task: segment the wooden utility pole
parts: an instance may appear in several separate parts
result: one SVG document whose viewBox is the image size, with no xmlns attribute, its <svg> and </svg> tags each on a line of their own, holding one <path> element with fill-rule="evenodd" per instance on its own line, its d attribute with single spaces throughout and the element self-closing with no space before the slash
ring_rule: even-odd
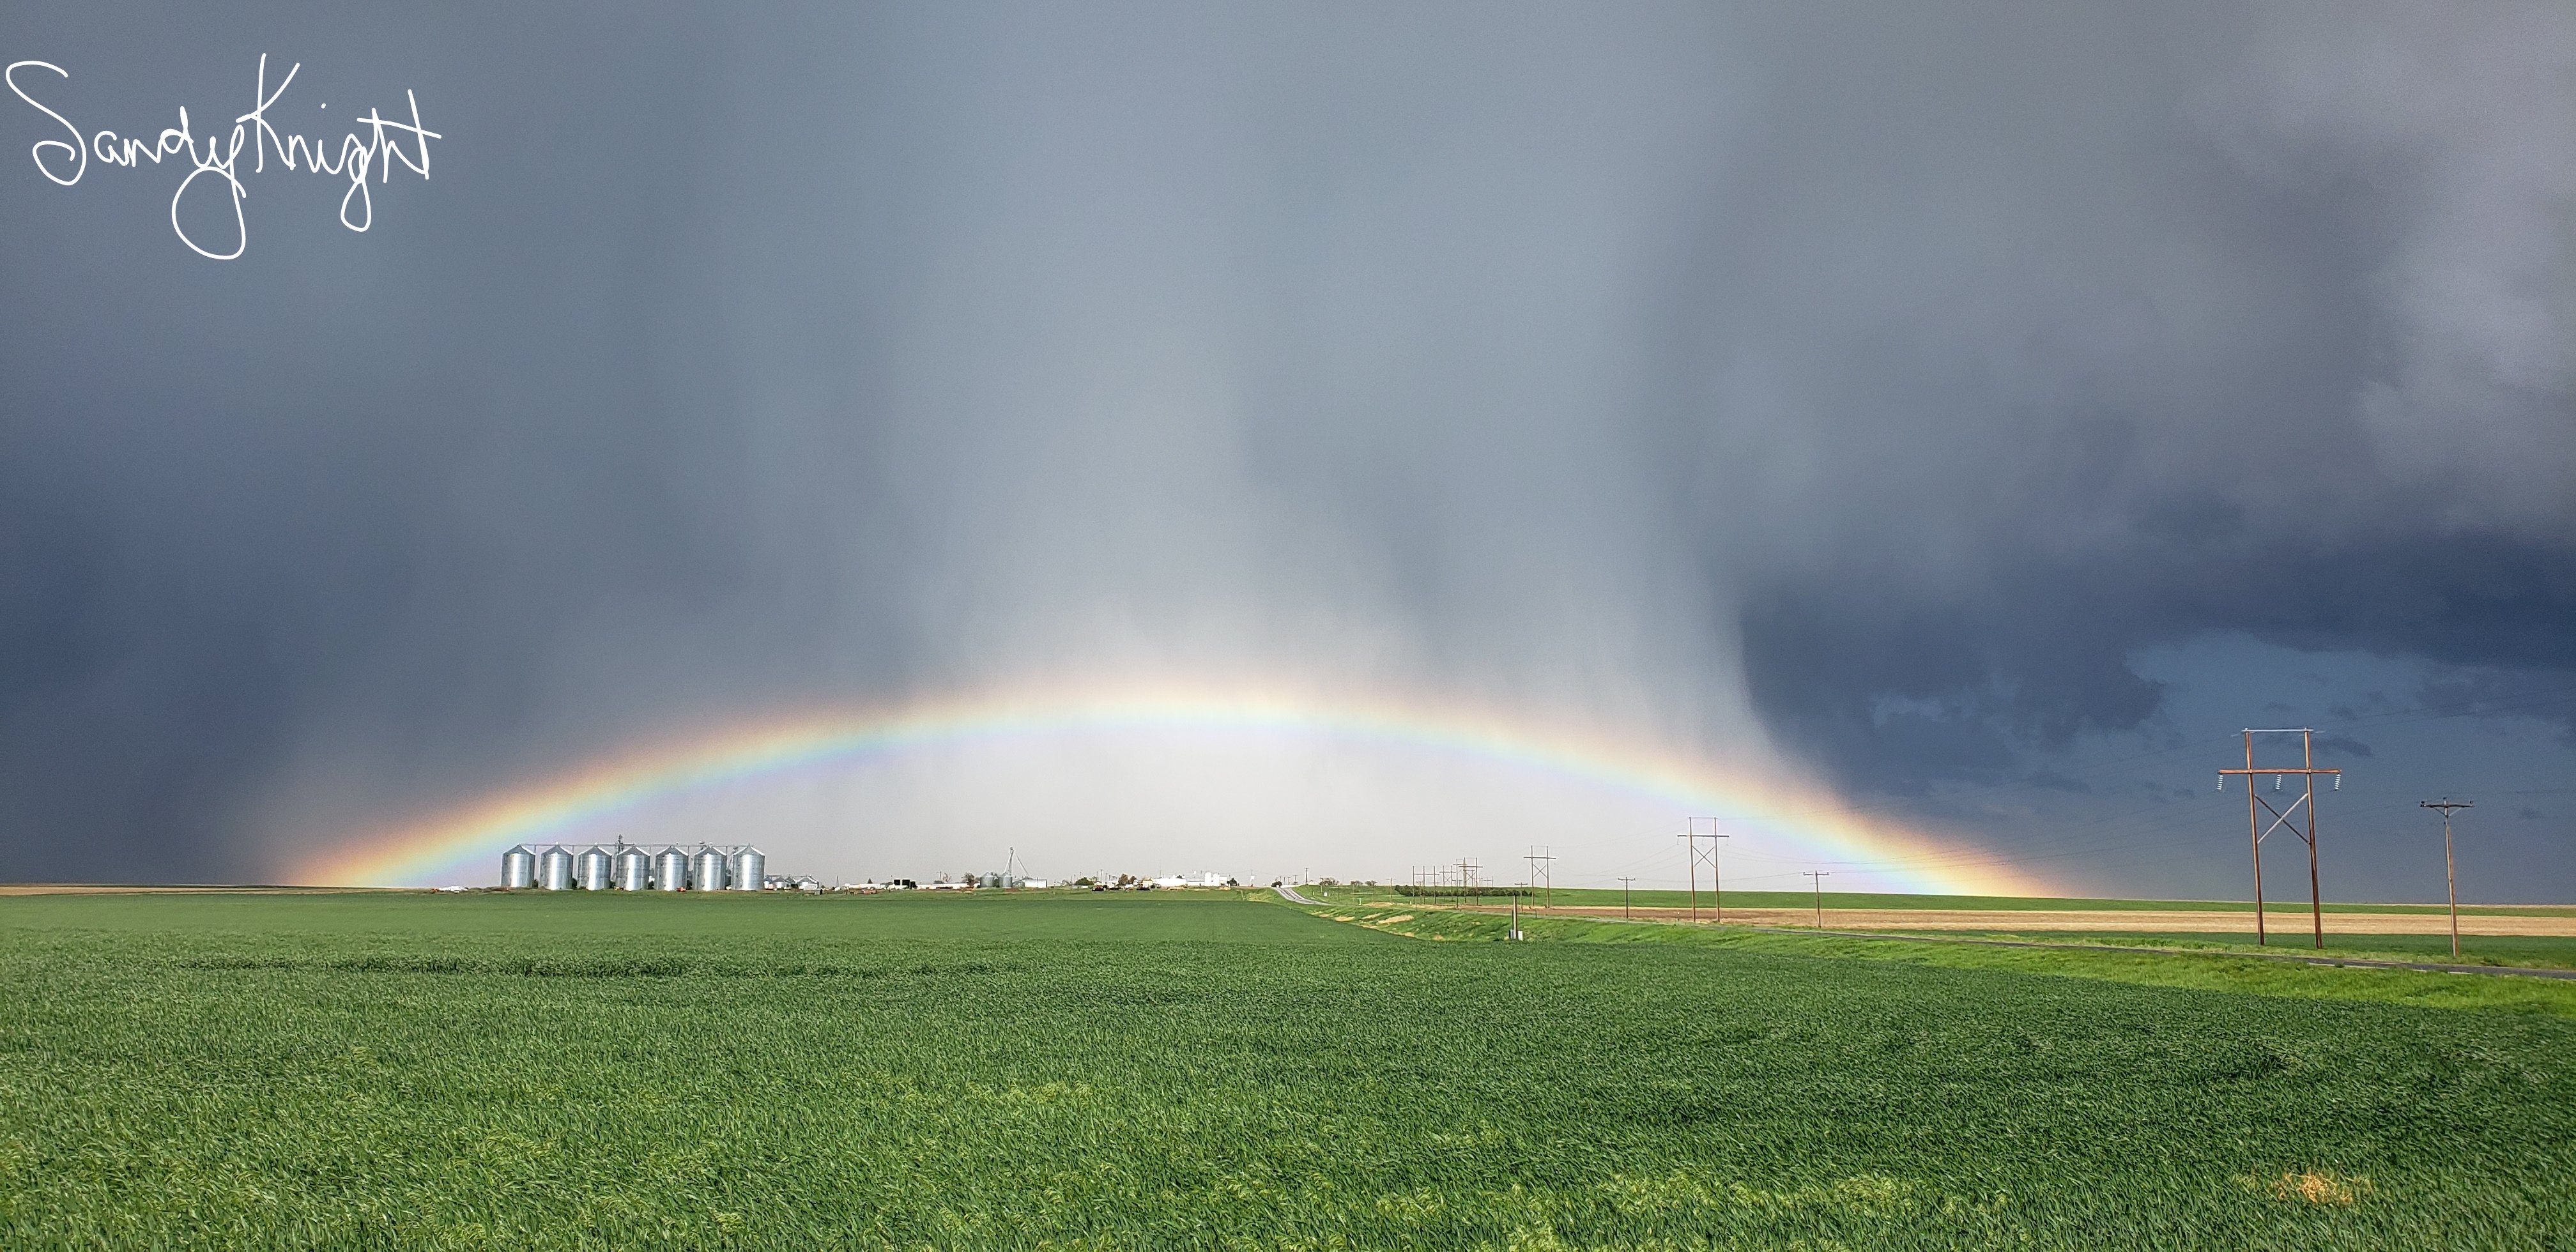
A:
<svg viewBox="0 0 2576 1252">
<path fill-rule="evenodd" d="M 1821 901 L 1821 877 L 1830 876 L 1830 871 L 1801 871 L 1804 875 L 1810 877 L 1815 890 L 1815 924 L 1817 929 L 1822 930 Z"/>
<path fill-rule="evenodd" d="M 2310 855 L 2314 946 L 2323 949 L 2321 895 L 2319 884 L 2314 780 L 2321 775 L 2331 776 L 2339 790 L 2341 770 L 2314 767 L 2312 728 L 2250 729 L 2243 730 L 2246 767 L 2221 769 L 2219 787 L 2223 790 L 2226 775 L 2245 775 L 2249 798 L 2249 830 L 2253 861 L 2258 945 L 2269 943 L 2261 881 L 2260 844 L 2272 831 L 2286 825 L 2307 844 Z M 2303 766 L 2255 768 L 2253 737 L 2257 734 L 2302 735 Z M 2284 776 L 2300 776 L 2303 780 L 2303 794 L 2284 808 L 2276 808 L 2261 797 L 2254 779 L 2264 776 L 2273 777 L 2276 793 Z M 2305 807 L 2305 833 L 2291 820 Z M 2258 811 L 2272 813 L 2273 822 L 2263 825 Z"/>
<path fill-rule="evenodd" d="M 2456 882 L 2453 856 L 2452 833 L 2452 817 L 2455 810 L 2475 807 L 2473 801 L 2452 802 L 2446 796 L 2441 802 L 2423 802 L 2420 807 L 2438 810 L 2442 813 L 2444 834 L 2446 882 L 2448 888 L 2452 955 L 2456 961 L 2461 957 L 2457 916 Z"/>
<path fill-rule="evenodd" d="M 1696 871 L 1698 865 L 1692 834 L 1687 831 L 1681 836 L 1686 842 L 1686 857 L 1690 874 L 1688 891 L 1689 907 L 1689 920 L 1695 926 L 1698 920 L 1698 903 Z"/>
<path fill-rule="evenodd" d="M 1630 910 L 1629 906 L 1631 889 L 1634 879 L 1633 877 L 1623 877 L 1619 880 L 1623 883 L 1622 917 L 1627 921 L 1630 917 Z"/>
</svg>

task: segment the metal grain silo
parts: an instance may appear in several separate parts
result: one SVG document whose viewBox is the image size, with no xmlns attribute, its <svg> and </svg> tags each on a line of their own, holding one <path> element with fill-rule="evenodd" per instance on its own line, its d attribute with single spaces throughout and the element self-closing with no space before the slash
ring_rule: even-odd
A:
<svg viewBox="0 0 2576 1252">
<path fill-rule="evenodd" d="M 661 891 L 680 891 L 686 889 L 690 857 L 685 851 L 676 847 L 667 847 L 654 857 L 654 885 Z"/>
<path fill-rule="evenodd" d="M 651 883 L 651 856 L 640 847 L 622 847 L 614 856 L 614 884 L 617 889 L 627 891 L 645 891 Z"/>
<path fill-rule="evenodd" d="M 560 846 L 546 848 L 539 858 L 539 884 L 547 891 L 570 890 L 574 884 L 574 857 L 570 851 Z"/>
<path fill-rule="evenodd" d="M 576 857 L 576 877 L 582 889 L 594 891 L 610 889 L 613 859 L 608 849 L 593 846 L 582 851 Z"/>
<path fill-rule="evenodd" d="M 738 890 L 759 891 L 764 887 L 765 865 L 765 854 L 755 847 L 746 846 L 737 849 L 728 857 L 733 887 Z"/>
<path fill-rule="evenodd" d="M 725 853 L 715 848 L 702 848 L 691 857 L 691 890 L 716 891 L 724 889 L 727 869 Z"/>
<path fill-rule="evenodd" d="M 523 845 L 513 847 L 503 854 L 502 863 L 501 885 L 508 889 L 525 889 L 533 887 L 536 881 L 536 855 Z"/>
</svg>

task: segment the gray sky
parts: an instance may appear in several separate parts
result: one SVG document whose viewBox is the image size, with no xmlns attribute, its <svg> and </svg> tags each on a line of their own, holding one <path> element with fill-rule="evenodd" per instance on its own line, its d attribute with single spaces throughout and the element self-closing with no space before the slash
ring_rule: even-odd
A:
<svg viewBox="0 0 2576 1252">
<path fill-rule="evenodd" d="M 932 5 L 644 11 L 13 6 L 0 17 L 0 60 L 54 63 L 16 81 L 78 127 L 138 137 L 247 110 L 260 54 L 302 70 L 273 112 L 311 133 L 417 94 L 434 166 L 372 186 L 372 228 L 346 231 L 329 176 L 245 173 L 245 255 L 206 261 L 172 232 L 175 163 L 48 182 L 28 151 L 63 127 L 0 94 L 0 879 L 262 879 L 314 848 L 715 724 L 1041 682 L 1224 675 L 1459 698 L 1648 739 L 1837 789 L 1849 804 L 2102 893 L 2240 894 L 2242 823 L 2208 787 L 2242 725 L 2315 724 L 2354 779 L 2328 809 L 2330 892 L 2427 897 L 2425 797 L 2477 795 L 2473 896 L 2576 899 L 2576 16 L 2564 6 L 1477 5 Z M 1666 830 L 1586 823 L 1582 794 L 1497 798 L 1474 773 L 1334 752 L 1195 765 L 1176 783 L 1165 743 L 930 762 L 672 808 L 657 832 L 726 823 L 829 872 L 929 873 L 987 865 L 1003 841 L 1053 867 L 1377 872 L 1556 838 L 1560 880 L 1680 873 Z M 220 193 L 184 206 L 202 238 L 230 229 Z"/>
</svg>

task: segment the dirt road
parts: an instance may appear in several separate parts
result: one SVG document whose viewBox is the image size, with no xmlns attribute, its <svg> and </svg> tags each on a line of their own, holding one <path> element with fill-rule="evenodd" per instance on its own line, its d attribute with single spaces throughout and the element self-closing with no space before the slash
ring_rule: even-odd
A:
<svg viewBox="0 0 2576 1252">
<path fill-rule="evenodd" d="M 1825 928 L 1847 930 L 2087 931 L 2129 933 L 2253 933 L 2251 912 L 2163 910 L 1920 910 L 1828 908 L 1822 911 Z M 2444 913 L 2341 913 L 2326 911 L 2323 926 L 2329 934 L 2448 934 L 2450 921 Z M 2462 913 L 2459 932 L 2479 936 L 2576 936 L 2576 910 L 2513 915 Z M 1813 927 L 1816 917 L 1813 909 L 1727 908 L 1726 923 L 1772 927 Z M 2264 911 L 2272 934 L 2308 934 L 2312 923 L 2308 910 L 2275 908 Z M 1615 906 L 1524 909 L 1524 916 L 1620 917 L 1621 909 Z M 1638 907 L 1630 911 L 1636 920 L 1687 921 L 1688 909 Z M 1715 912 L 1704 905 L 1699 915 L 1703 924 L 1714 922 Z"/>
</svg>

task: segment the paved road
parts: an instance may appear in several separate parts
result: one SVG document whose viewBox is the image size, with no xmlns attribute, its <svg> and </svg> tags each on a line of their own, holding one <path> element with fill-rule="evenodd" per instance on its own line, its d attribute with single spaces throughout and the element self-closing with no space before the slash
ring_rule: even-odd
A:
<svg viewBox="0 0 2576 1252">
<path fill-rule="evenodd" d="M 1273 888 L 1282 898 L 1294 903 L 1316 905 L 1321 903 L 1302 896 L 1292 887 L 1281 885 Z"/>
<path fill-rule="evenodd" d="M 2276 953 L 2255 953 L 2116 945 L 1888 934 L 1883 932 L 1747 927 L 1772 933 L 1816 935 L 1821 934 L 1852 938 L 2030 948 L 2229 957 L 2278 960 L 2317 965 L 2576 980 L 2576 970 L 2388 961 L 2347 957 Z"/>
</svg>

